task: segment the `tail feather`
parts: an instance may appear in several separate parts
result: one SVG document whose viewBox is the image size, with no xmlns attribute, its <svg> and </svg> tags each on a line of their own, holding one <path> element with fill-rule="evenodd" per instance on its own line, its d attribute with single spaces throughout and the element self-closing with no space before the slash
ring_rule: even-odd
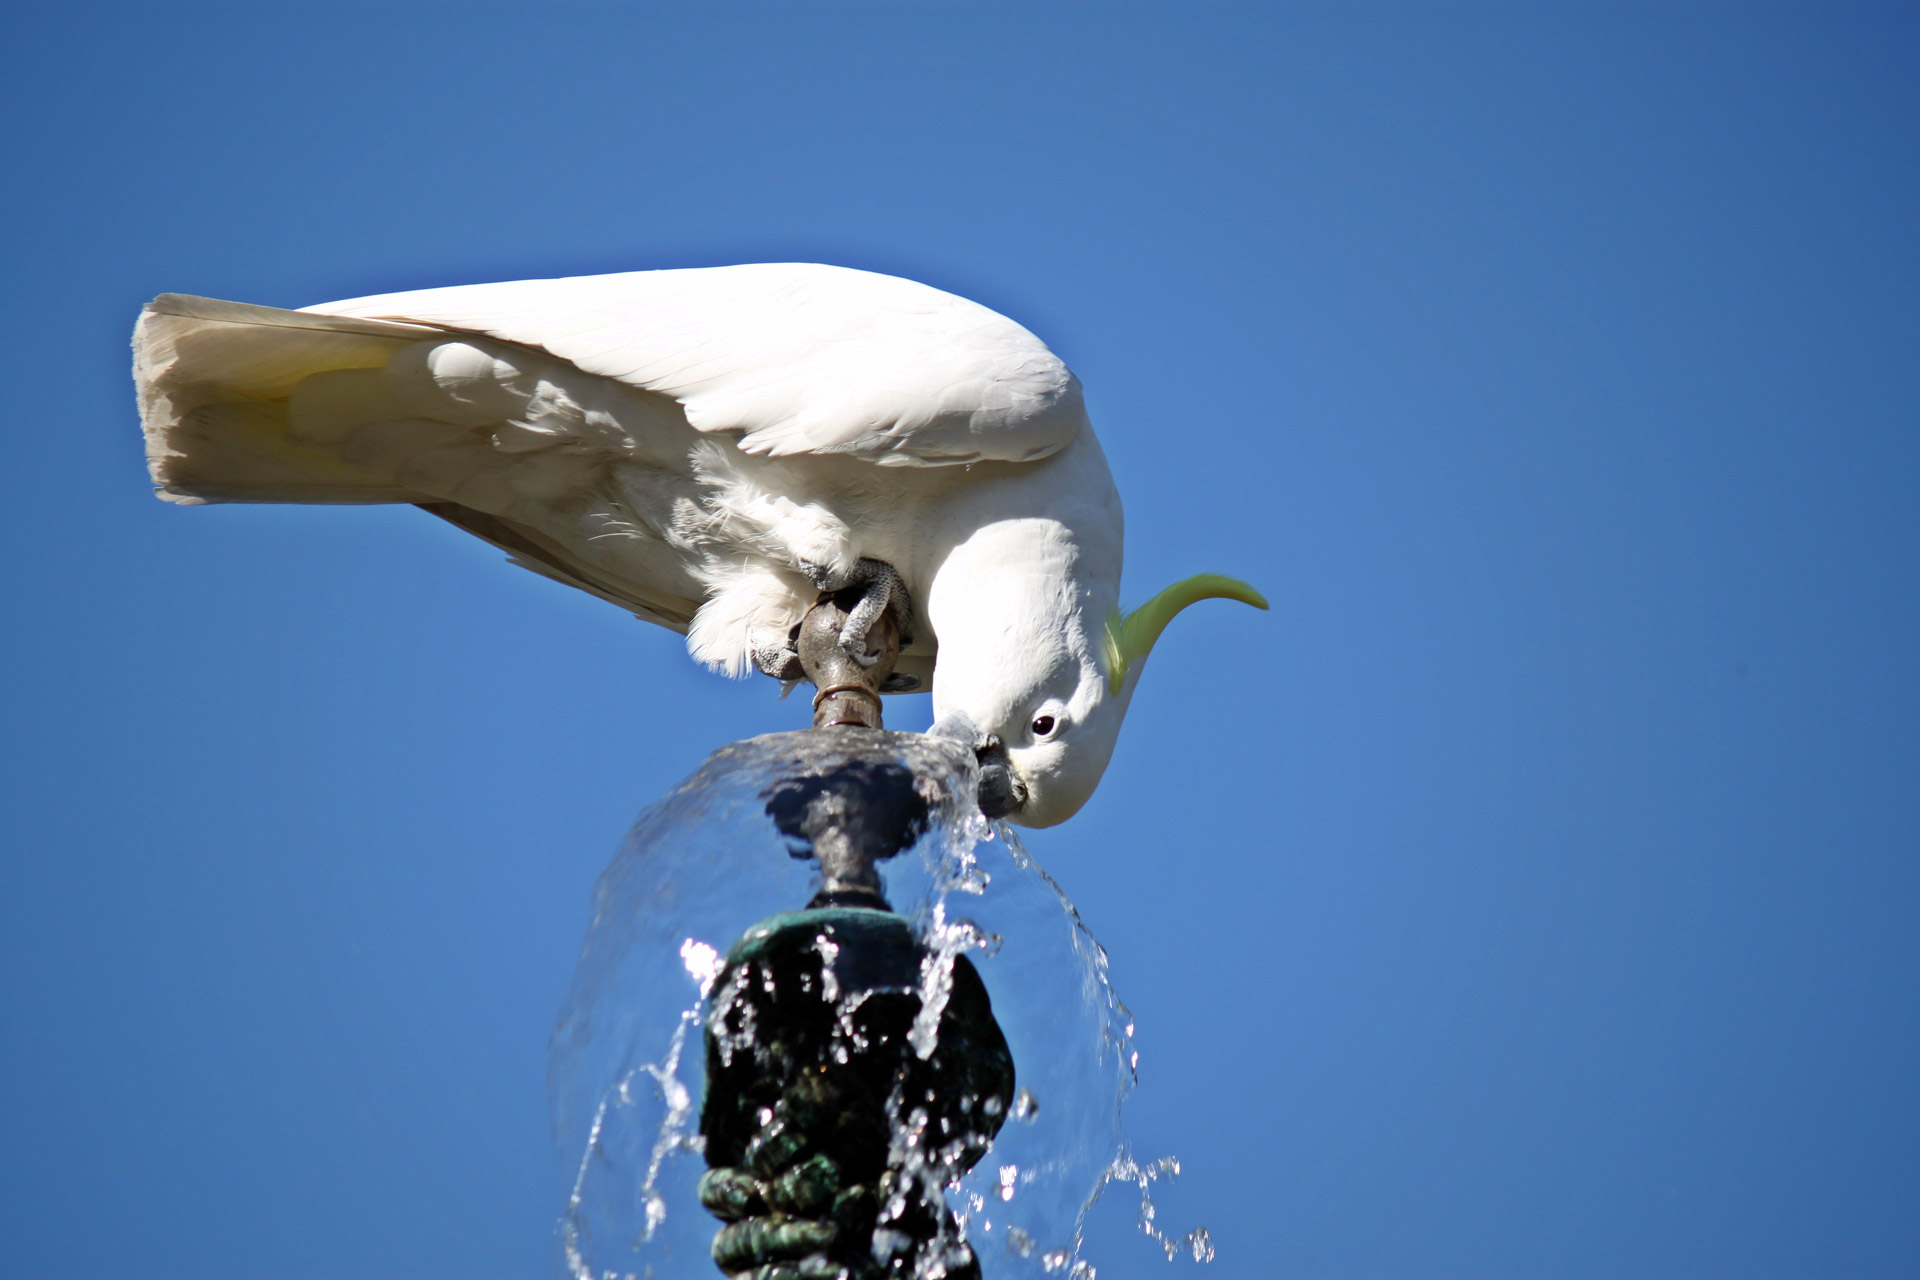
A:
<svg viewBox="0 0 1920 1280">
<path fill-rule="evenodd" d="M 550 357 L 427 326 L 277 309 L 182 295 L 163 295 L 143 310 L 134 335 L 135 369 L 152 477 L 163 499 L 185 504 L 226 502 L 414 504 L 494 544 L 529 569 L 627 608 L 642 618 L 685 633 L 703 595 L 692 548 L 672 536 L 678 510 L 697 503 L 701 485 L 672 459 L 681 438 L 692 435 L 677 407 L 641 391 L 615 386 Z"/>
<path fill-rule="evenodd" d="M 383 366 L 395 350 L 439 331 L 421 326 L 314 314 L 166 293 L 144 308 L 134 336 L 134 372 L 147 442 L 150 473 L 163 498 L 178 502 L 288 502 L 367 503 L 414 502 L 429 498 L 301 445 L 287 435 L 288 402 L 298 384 L 313 373 Z"/>
</svg>

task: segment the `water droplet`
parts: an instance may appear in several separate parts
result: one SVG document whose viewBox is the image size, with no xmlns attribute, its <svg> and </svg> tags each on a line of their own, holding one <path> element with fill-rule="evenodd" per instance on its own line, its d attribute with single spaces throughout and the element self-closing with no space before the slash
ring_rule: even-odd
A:
<svg viewBox="0 0 1920 1280">
<path fill-rule="evenodd" d="M 688 974 L 692 977 L 703 996 L 708 994 L 725 964 L 718 951 L 710 945 L 693 938 L 687 938 L 680 947 L 679 953 Z"/>
</svg>

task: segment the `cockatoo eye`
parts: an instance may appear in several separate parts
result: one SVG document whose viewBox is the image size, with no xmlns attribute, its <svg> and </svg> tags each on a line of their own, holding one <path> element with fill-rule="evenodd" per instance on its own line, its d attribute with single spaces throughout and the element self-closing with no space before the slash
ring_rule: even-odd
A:
<svg viewBox="0 0 1920 1280">
<path fill-rule="evenodd" d="M 1055 732 L 1057 725 L 1056 717 L 1049 715 L 1040 715 L 1033 720 L 1030 727 L 1033 737 L 1037 740 L 1043 740 L 1049 737 Z"/>
</svg>

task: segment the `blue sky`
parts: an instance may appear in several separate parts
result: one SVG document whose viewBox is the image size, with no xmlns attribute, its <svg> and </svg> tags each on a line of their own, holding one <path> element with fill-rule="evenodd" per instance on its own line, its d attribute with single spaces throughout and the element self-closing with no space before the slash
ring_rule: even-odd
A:
<svg viewBox="0 0 1920 1280">
<path fill-rule="evenodd" d="M 693 669 L 675 637 L 504 564 L 493 550 L 409 509 L 169 508 L 149 497 L 126 366 L 134 312 L 161 290 L 287 305 L 434 284 L 742 261 L 818 260 L 905 274 L 986 302 L 1034 328 L 1078 371 L 1128 507 L 1131 595 L 1206 569 L 1262 586 L 1274 610 L 1196 609 L 1162 641 L 1104 788 L 1082 817 L 1030 841 L 1106 943 L 1141 1030 L 1136 1146 L 1184 1160 L 1166 1212 L 1212 1229 L 1216 1277 L 1894 1277 L 1920 1272 L 1920 768 L 1920 313 L 1920 25 L 1911 6 L 431 5 L 20 7 L 7 15 L 5 371 L 11 427 L 4 574 L 7 840 L 0 917 L 0 1270 L 17 1277 L 529 1277 L 550 1269 L 563 1174 L 545 1133 L 544 1048 L 583 935 L 590 887 L 636 811 L 728 740 L 800 724 L 803 706 Z M 1105 1277 L 1159 1273 L 1124 1249 Z"/>
</svg>

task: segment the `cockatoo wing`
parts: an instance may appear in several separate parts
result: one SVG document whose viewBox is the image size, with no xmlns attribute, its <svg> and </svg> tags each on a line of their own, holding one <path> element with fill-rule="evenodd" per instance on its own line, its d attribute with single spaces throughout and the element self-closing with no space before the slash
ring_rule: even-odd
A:
<svg viewBox="0 0 1920 1280">
<path fill-rule="evenodd" d="M 846 454 L 891 467 L 1035 461 L 1062 448 L 1086 424 L 1080 384 L 1062 362 L 1026 329 L 981 305 L 912 281 L 845 268 L 808 264 L 762 264 L 461 286 L 351 299 L 310 309 L 327 315 L 422 324 L 477 334 L 550 353 L 584 371 L 676 400 L 699 432 L 733 435 L 743 452 L 761 455 Z"/>
<path fill-rule="evenodd" d="M 152 472 L 164 498 L 181 502 L 414 503 L 497 545 L 526 567 L 620 604 L 648 619 L 685 632 L 712 587 L 692 546 L 714 515 L 712 451 L 729 447 L 802 466 L 810 455 L 836 455 L 881 466 L 933 467 L 1040 460 L 1064 447 L 1086 424 L 1079 382 L 1032 333 L 983 306 L 908 280 L 821 265 L 772 264 L 462 286 L 347 300 L 295 312 L 167 294 L 146 308 L 135 336 L 136 368 Z M 792 545 L 799 525 L 787 518 L 775 541 Z"/>
</svg>

